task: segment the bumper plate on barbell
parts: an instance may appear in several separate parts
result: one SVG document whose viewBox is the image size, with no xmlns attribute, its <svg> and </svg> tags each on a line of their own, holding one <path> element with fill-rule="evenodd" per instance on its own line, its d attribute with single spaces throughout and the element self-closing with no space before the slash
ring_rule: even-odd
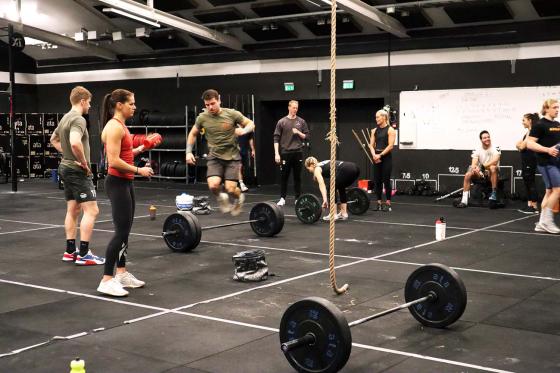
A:
<svg viewBox="0 0 560 373">
<path fill-rule="evenodd" d="M 311 297 L 299 301 L 291 305 L 286 311 L 281 319 L 279 336 L 281 344 L 301 337 L 311 332 L 315 337 L 314 343 L 285 353 L 287 360 L 298 372 L 319 372 L 323 373 L 338 372 L 346 363 L 350 355 L 352 344 L 350 328 L 346 319 L 341 311 L 329 301 L 318 297 Z"/>
<path fill-rule="evenodd" d="M 318 221 L 322 214 L 322 206 L 319 198 L 312 194 L 303 194 L 296 200 L 295 205 L 295 209 L 296 215 L 301 222 L 305 224 L 312 224 Z"/>
<path fill-rule="evenodd" d="M 258 236 L 269 237 L 274 236 L 282 230 L 284 223 L 284 214 L 282 210 L 271 203 L 265 202 L 257 204 L 251 209 L 249 219 L 252 220 L 260 220 L 255 222 L 250 223 L 252 229 Z"/>
<path fill-rule="evenodd" d="M 442 264 L 432 263 L 420 267 L 413 272 L 408 278 L 405 287 L 405 301 L 408 302 L 428 295 L 430 291 L 434 292 L 437 296 L 437 300 L 420 303 L 409 307 L 411 314 L 421 323 L 426 326 L 437 328 L 443 328 L 453 323 L 459 319 L 465 310 L 467 302 L 467 294 L 465 286 L 462 280 L 454 270 Z"/>
<path fill-rule="evenodd" d="M 347 204 L 348 211 L 355 215 L 361 215 L 368 211 L 370 204 L 370 200 L 367 192 L 360 188 L 350 188 L 347 192 L 348 206 Z"/>
<path fill-rule="evenodd" d="M 163 236 L 164 240 L 169 248 L 174 251 L 181 252 L 191 251 L 198 245 L 201 236 L 200 232 L 201 232 L 197 219 L 188 212 L 184 211 L 179 211 L 176 213 L 172 214 L 166 218 L 163 227 L 163 232 L 175 232 L 172 234 L 164 234 Z"/>
</svg>

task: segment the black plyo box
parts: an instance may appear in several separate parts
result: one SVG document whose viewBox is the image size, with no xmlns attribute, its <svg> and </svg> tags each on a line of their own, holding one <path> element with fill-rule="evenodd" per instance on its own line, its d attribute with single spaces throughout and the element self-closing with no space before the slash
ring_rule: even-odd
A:
<svg viewBox="0 0 560 373">
<path fill-rule="evenodd" d="M 25 115 L 26 131 L 27 135 L 43 135 L 43 114 L 37 113 L 29 113 Z"/>
<path fill-rule="evenodd" d="M 29 136 L 29 141 L 30 155 L 32 156 L 43 155 L 45 146 L 44 141 L 44 137 L 41 135 L 33 135 Z"/>
<path fill-rule="evenodd" d="M 58 114 L 56 113 L 45 113 L 43 116 L 43 122 L 44 134 L 47 135 L 51 135 L 54 131 L 56 128 L 58 124 Z"/>
</svg>

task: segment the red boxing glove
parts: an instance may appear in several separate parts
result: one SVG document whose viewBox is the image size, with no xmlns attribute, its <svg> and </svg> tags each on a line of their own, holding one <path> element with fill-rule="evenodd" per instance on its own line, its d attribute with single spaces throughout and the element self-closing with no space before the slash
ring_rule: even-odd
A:
<svg viewBox="0 0 560 373">
<path fill-rule="evenodd" d="M 140 146 L 145 141 L 146 137 L 146 135 L 142 134 L 134 134 L 132 135 L 133 139 L 133 148 L 136 148 Z"/>
<path fill-rule="evenodd" d="M 154 148 L 158 146 L 162 141 L 162 137 L 159 133 L 154 133 L 149 135 L 143 140 L 144 150 L 149 150 Z"/>
</svg>

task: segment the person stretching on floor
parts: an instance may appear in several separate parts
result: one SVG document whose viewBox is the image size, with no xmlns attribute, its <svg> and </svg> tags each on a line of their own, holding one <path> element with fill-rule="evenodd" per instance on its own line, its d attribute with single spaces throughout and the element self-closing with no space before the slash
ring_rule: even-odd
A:
<svg viewBox="0 0 560 373">
<path fill-rule="evenodd" d="M 337 160 L 335 163 L 336 176 L 335 185 L 337 196 L 340 201 L 337 205 L 339 213 L 335 215 L 335 219 L 348 220 L 346 188 L 352 185 L 357 179 L 359 177 L 360 171 L 355 163 Z M 312 174 L 314 179 L 318 184 L 323 199 L 322 208 L 328 208 L 328 195 L 325 180 L 330 178 L 330 160 L 327 160 L 320 162 L 314 157 L 308 157 L 305 161 L 305 168 Z M 329 220 L 329 214 L 322 219 Z"/>
</svg>

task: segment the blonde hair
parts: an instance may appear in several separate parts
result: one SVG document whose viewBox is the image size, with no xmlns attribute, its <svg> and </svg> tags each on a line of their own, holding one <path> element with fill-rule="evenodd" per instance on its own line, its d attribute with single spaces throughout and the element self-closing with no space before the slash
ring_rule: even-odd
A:
<svg viewBox="0 0 560 373">
<path fill-rule="evenodd" d="M 288 106 L 292 106 L 290 105 L 295 104 L 299 105 L 298 101 L 294 100 L 290 100 L 288 104 Z"/>
<path fill-rule="evenodd" d="M 88 90 L 82 86 L 77 86 L 72 89 L 72 90 L 69 98 L 72 105 L 75 105 L 79 103 L 82 99 L 87 100 L 92 98 L 92 95 L 89 90 Z"/>
<path fill-rule="evenodd" d="M 542 106 L 541 113 L 541 115 L 545 115 L 547 110 L 553 105 L 559 102 L 557 99 L 551 99 L 553 98 L 545 100 Z"/>
<path fill-rule="evenodd" d="M 376 112 L 376 115 L 380 114 L 384 116 L 385 117 L 385 121 L 388 122 L 389 120 L 389 114 L 386 110 L 382 109 L 381 109 Z"/>
<path fill-rule="evenodd" d="M 312 165 L 316 166 L 318 164 L 318 160 L 314 157 L 311 156 L 307 158 L 306 159 L 304 164 L 306 168 L 312 166 Z"/>
</svg>

